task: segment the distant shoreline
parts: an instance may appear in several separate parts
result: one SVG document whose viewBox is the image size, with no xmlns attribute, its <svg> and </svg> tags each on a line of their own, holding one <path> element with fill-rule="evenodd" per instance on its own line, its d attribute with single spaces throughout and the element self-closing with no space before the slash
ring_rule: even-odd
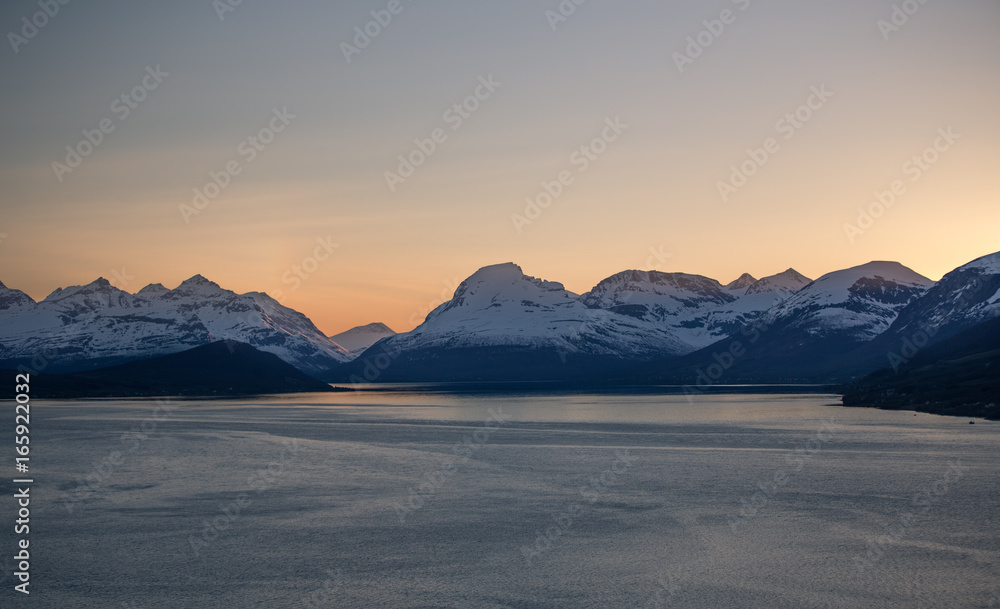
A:
<svg viewBox="0 0 1000 609">
<path fill-rule="evenodd" d="M 696 389 L 689 385 L 619 385 L 607 383 L 582 383 L 513 381 L 509 382 L 440 382 L 418 383 L 377 383 L 349 386 L 330 384 L 330 389 L 321 393 L 406 393 L 421 394 L 502 396 L 591 394 L 596 395 L 661 395 L 665 396 L 688 395 L 799 395 L 804 394 L 827 395 L 831 396 L 831 404 L 851 408 L 863 408 L 931 414 L 943 416 L 1000 420 L 1000 407 L 980 404 L 886 404 L 852 401 L 849 395 L 845 398 L 848 387 L 825 384 L 749 384 L 715 385 Z M 98 390 L 76 394 L 63 388 L 55 393 L 47 394 L 41 385 L 36 396 L 39 400 L 56 401 L 155 400 L 171 399 L 182 402 L 266 398 L 283 395 L 298 396 L 314 392 L 267 392 L 186 393 L 173 395 L 146 393 L 100 395 Z"/>
</svg>

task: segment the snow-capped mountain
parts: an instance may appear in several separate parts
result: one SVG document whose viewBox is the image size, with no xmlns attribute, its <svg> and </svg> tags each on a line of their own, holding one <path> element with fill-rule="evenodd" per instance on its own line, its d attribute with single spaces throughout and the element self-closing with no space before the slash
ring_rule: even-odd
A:
<svg viewBox="0 0 1000 609">
<path fill-rule="evenodd" d="M 812 282 L 792 269 L 758 280 L 747 273 L 727 285 L 700 275 L 627 270 L 604 279 L 582 296 L 569 291 L 560 283 L 527 276 L 513 262 L 481 268 L 459 285 L 452 298 L 432 311 L 418 328 L 398 335 L 382 324 L 370 324 L 327 338 L 304 316 L 261 293 L 235 294 L 198 275 L 171 289 L 154 283 L 131 295 L 103 280 L 57 290 L 37 304 L 26 294 L 0 284 L 0 366 L 26 364 L 53 372 L 94 367 L 181 351 L 222 339 L 237 340 L 272 353 L 304 371 L 331 380 L 529 380 L 609 378 L 625 380 L 687 383 L 725 360 L 725 377 L 731 382 L 831 382 L 850 378 L 885 365 L 885 355 L 901 341 L 933 328 L 932 343 L 1000 315 L 1000 256 L 999 252 L 973 261 L 935 283 L 896 262 L 876 262 L 829 273 Z M 721 357 L 738 343 L 739 356 Z"/>
<path fill-rule="evenodd" d="M 667 328 L 646 320 L 586 305 L 562 284 L 526 276 L 516 264 L 508 263 L 482 268 L 460 284 L 452 299 L 433 310 L 415 330 L 384 339 L 363 353 L 359 358 L 335 371 L 328 380 L 359 382 L 365 381 L 538 380 L 580 378 L 625 364 L 631 359 L 649 358 L 659 354 L 679 354 L 691 350 Z"/>
<path fill-rule="evenodd" d="M 901 341 L 923 335 L 917 341 L 923 344 L 925 336 L 931 343 L 941 341 L 976 325 L 1000 316 L 1000 251 L 977 259 L 948 273 L 923 296 L 903 309 L 885 337 L 886 340 Z"/>
<path fill-rule="evenodd" d="M 682 353 L 691 349 L 666 328 L 636 317 L 589 306 L 560 283 L 525 276 L 520 267 L 511 262 L 482 268 L 460 284 L 452 299 L 433 310 L 421 325 L 412 331 L 387 339 L 384 344 L 394 349 L 465 348 L 500 347 L 507 348 L 557 349 L 561 352 L 617 357 L 621 354 Z"/>
<path fill-rule="evenodd" d="M 781 273 L 768 277 L 766 277 L 748 286 L 746 294 L 780 292 L 788 294 L 797 292 L 812 281 L 808 278 L 791 268 Z"/>
<path fill-rule="evenodd" d="M 372 323 L 363 326 L 359 326 L 330 337 L 336 343 L 346 349 L 355 357 L 359 355 L 380 340 L 387 337 L 397 334 L 383 323 Z"/>
<path fill-rule="evenodd" d="M 517 265 L 510 263 L 481 268 L 458 287 L 452 299 L 432 311 L 417 329 L 382 340 L 339 374 L 367 380 L 440 380 L 500 378 L 561 378 L 599 368 L 607 369 L 633 362 L 680 356 L 712 343 L 753 320 L 792 292 L 776 279 L 769 290 L 750 294 L 742 293 L 761 282 L 747 275 L 740 286 L 726 288 L 716 280 L 696 275 L 650 271 L 624 271 L 606 279 L 580 297 L 559 283 L 526 276 Z M 567 359 L 574 359 L 573 366 L 566 366 Z M 374 366 L 374 361 L 393 365 Z"/>
<path fill-rule="evenodd" d="M 897 263 L 877 262 L 831 273 L 811 282 L 793 269 L 757 281 L 748 275 L 727 286 L 705 276 L 651 271 L 625 271 L 607 278 L 580 297 L 566 290 L 562 284 L 529 277 L 512 263 L 482 268 L 461 284 L 452 299 L 434 310 L 416 330 L 383 340 L 344 369 L 357 380 L 455 380 L 584 377 L 608 372 L 627 379 L 631 365 L 647 362 L 695 361 L 703 351 L 708 363 L 715 363 L 713 348 L 717 343 L 743 336 L 752 362 L 797 377 L 803 366 L 822 368 L 836 357 L 859 347 L 886 330 L 904 307 L 934 283 Z M 572 367 L 565 367 L 567 357 L 577 358 Z M 665 368 L 658 364 L 647 369 L 657 373 Z"/>
<path fill-rule="evenodd" d="M 35 301 L 22 291 L 9 288 L 0 281 L 0 312 L 15 312 L 31 308 L 35 305 Z"/>
<path fill-rule="evenodd" d="M 758 281 L 758 280 L 748 273 L 744 273 L 737 279 L 725 286 L 726 290 L 744 292 L 746 289 Z"/>
<path fill-rule="evenodd" d="M 651 271 L 626 271 L 603 280 L 589 292 L 581 296 L 580 300 L 586 305 L 637 318 L 667 329 L 688 347 L 685 352 L 695 351 L 737 332 L 773 306 L 789 297 L 797 288 L 789 287 L 783 277 L 789 272 L 800 276 L 791 270 L 779 275 L 758 280 L 747 274 L 725 287 L 713 279 L 697 275 Z M 810 280 L 804 278 L 803 285 Z"/>
<path fill-rule="evenodd" d="M 806 285 L 760 315 L 755 322 L 721 341 L 682 358 L 660 362 L 642 369 L 636 376 L 645 380 L 686 384 L 816 382 L 832 382 L 865 373 L 881 364 L 866 351 L 874 339 L 886 331 L 904 308 L 924 295 L 934 282 L 895 262 L 873 262 L 860 266 L 829 273 Z M 793 287 L 801 281 L 792 270 L 781 274 L 786 286 Z"/>
<path fill-rule="evenodd" d="M 240 295 L 225 289 L 197 274 L 171 291 L 155 283 L 133 294 L 118 289 L 102 278 L 86 285 L 57 289 L 38 304 L 19 299 L 18 308 L 10 307 L 0 311 L 0 362 L 46 368 L 50 372 L 89 368 L 173 353 L 220 340 L 236 340 L 274 354 L 305 372 L 317 374 L 352 358 L 347 351 L 321 333 L 306 316 L 280 304 L 265 294 L 254 292 Z M 18 299 L 7 291 L 0 291 L 0 300 Z"/>
<path fill-rule="evenodd" d="M 712 343 L 728 332 L 721 326 L 730 319 L 713 315 L 720 310 L 730 311 L 739 298 L 713 279 L 697 275 L 632 270 L 616 274 L 599 283 L 591 290 L 578 299 L 587 306 L 634 318 L 659 327 L 668 328 L 687 348 L 682 352 L 688 352 Z"/>
<path fill-rule="evenodd" d="M 867 264 L 826 274 L 798 291 L 782 303 L 768 311 L 765 320 L 767 326 L 780 326 L 789 330 L 799 330 L 811 336 L 839 335 L 859 343 L 871 340 L 886 330 L 905 306 L 933 286 L 933 281 L 896 262 L 872 262 Z"/>
</svg>

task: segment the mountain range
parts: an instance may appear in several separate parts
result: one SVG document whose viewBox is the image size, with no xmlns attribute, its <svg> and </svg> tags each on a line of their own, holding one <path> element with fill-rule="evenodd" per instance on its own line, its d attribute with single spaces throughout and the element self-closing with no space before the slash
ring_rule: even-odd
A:
<svg viewBox="0 0 1000 609">
<path fill-rule="evenodd" d="M 832 272 L 812 281 L 791 270 L 758 281 L 747 274 L 729 285 L 698 275 L 627 270 L 602 281 L 590 291 L 577 297 L 560 284 L 525 276 L 519 267 L 510 263 L 481 269 L 460 285 L 451 300 L 438 307 L 413 331 L 386 338 L 325 378 L 338 381 L 490 381 L 537 380 L 641 384 L 841 383 L 906 358 L 907 354 L 1000 315 L 1000 253 L 994 253 L 958 268 L 935 282 L 896 262 L 875 262 Z"/>
<path fill-rule="evenodd" d="M 113 286 L 102 277 L 87 285 L 57 289 L 38 304 L 24 293 L 0 284 L 0 366 L 11 367 L 22 365 L 52 373 L 69 372 L 102 367 L 173 353 L 222 340 L 238 341 L 275 355 L 304 372 L 316 376 L 353 358 L 349 352 L 319 331 L 305 315 L 284 306 L 264 293 L 236 294 L 197 274 L 170 291 L 160 284 L 150 284 L 133 295 Z"/>
<path fill-rule="evenodd" d="M 197 274 L 172 290 L 155 283 L 131 295 L 101 278 L 87 285 L 58 289 L 40 302 L 0 283 L 0 367 L 66 372 L 86 370 L 175 353 L 221 340 L 237 341 L 272 354 L 313 377 L 336 382 L 569 380 L 575 382 L 701 384 L 800 382 L 843 382 L 888 365 L 905 363 L 916 351 L 1000 316 L 1000 252 L 967 263 L 935 282 L 896 262 L 876 262 L 836 271 L 812 281 L 792 269 L 759 280 L 747 274 L 728 284 L 694 274 L 628 270 L 602 280 L 584 295 L 570 292 L 560 283 L 528 276 L 513 262 L 481 268 L 460 284 L 451 299 L 434 309 L 415 330 L 398 334 L 378 322 L 326 337 L 306 316 L 259 292 L 235 294 Z"/>
</svg>

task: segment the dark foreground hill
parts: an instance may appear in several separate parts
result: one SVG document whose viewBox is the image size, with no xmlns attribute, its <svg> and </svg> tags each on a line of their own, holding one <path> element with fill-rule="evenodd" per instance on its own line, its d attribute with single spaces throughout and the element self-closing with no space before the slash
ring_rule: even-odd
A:
<svg viewBox="0 0 1000 609">
<path fill-rule="evenodd" d="M 902 409 L 941 414 L 982 417 L 1000 420 L 1000 317 L 978 325 L 916 353 L 896 368 L 881 369 L 856 382 L 844 387 L 843 403 L 847 406 L 872 406 L 885 409 Z"/>
<path fill-rule="evenodd" d="M 129 397 L 175 396 L 236 396 L 287 393 L 336 391 L 332 387 L 303 373 L 273 354 L 260 351 L 247 344 L 233 341 L 220 341 L 178 353 L 91 371 L 63 374 L 32 373 L 30 377 L 31 396 L 39 398 Z M 10 379 L 2 384 L 4 394 L 9 394 L 14 388 L 15 371 L 5 371 L 4 376 Z"/>
</svg>

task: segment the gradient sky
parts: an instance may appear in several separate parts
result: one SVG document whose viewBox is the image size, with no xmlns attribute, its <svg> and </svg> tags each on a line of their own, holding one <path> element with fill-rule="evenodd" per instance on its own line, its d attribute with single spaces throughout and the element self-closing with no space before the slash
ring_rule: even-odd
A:
<svg viewBox="0 0 1000 609">
<path fill-rule="evenodd" d="M 172 287 L 198 272 L 234 291 L 266 291 L 312 318 L 328 334 L 378 320 L 405 331 L 480 266 L 514 260 L 530 275 L 560 282 L 581 293 L 609 274 L 633 268 L 691 272 L 729 282 L 745 271 L 759 277 L 793 267 L 810 277 L 873 260 L 897 260 L 934 279 L 971 259 L 1000 249 L 1000 35 L 1000 4 L 995 0 L 929 0 L 886 40 L 877 22 L 890 20 L 894 3 L 857 0 L 586 1 L 553 31 L 545 11 L 558 11 L 559 2 L 410 0 L 349 64 L 341 48 L 390 0 L 346 2 L 245 0 L 221 19 L 211 0 L 71 2 L 13 49 L 25 22 L 42 9 L 34 1 L 10 0 L 0 8 L 3 113 L 0 119 L 0 280 L 40 300 L 57 287 L 90 282 L 99 275 L 132 292 L 153 281 Z M 384 173 L 440 127 L 448 138 L 413 176 L 390 192 Z M 778 151 L 725 202 L 716 185 L 769 138 L 776 138 Z M 852 243 L 843 227 L 897 179 L 907 188 L 888 211 Z M 519 234 L 511 218 L 563 171 L 573 172 L 573 183 Z M 185 223 L 179 207 L 232 160 L 242 169 L 206 208 Z M 58 180 L 53 165 L 105 118 L 115 127 L 79 166 Z M 674 59 L 725 8 L 736 19 L 681 73 Z M 237 148 L 284 107 L 297 116 L 250 162 Z M 629 127 L 583 172 L 570 158 L 617 117 Z M 456 130 L 444 114 L 491 75 L 500 85 Z M 787 140 L 776 123 L 806 102 L 814 85 L 834 94 Z M 113 103 L 157 67 L 168 74 L 125 118 Z M 926 150 L 947 127 L 961 136 L 916 178 L 903 164 Z M 318 238 L 339 244 L 329 258 L 311 267 Z M 296 286 L 290 269 L 305 262 L 313 271 Z"/>
</svg>

